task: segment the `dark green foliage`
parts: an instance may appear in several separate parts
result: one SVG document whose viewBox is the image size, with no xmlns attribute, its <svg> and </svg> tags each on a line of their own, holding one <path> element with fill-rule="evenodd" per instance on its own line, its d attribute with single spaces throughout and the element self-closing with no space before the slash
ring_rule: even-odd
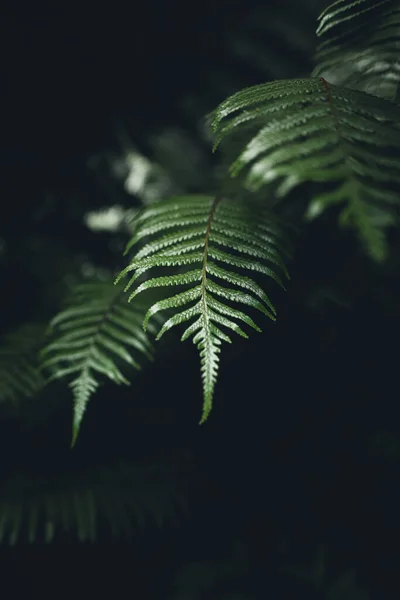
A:
<svg viewBox="0 0 400 600">
<path fill-rule="evenodd" d="M 393 100 L 400 80 L 400 68 L 398 42 L 398 33 L 400 25 L 400 5 L 398 0 L 367 0 L 347 1 L 339 0 L 324 10 L 320 16 L 317 31 L 319 42 L 315 58 L 316 65 L 313 72 L 314 76 L 322 75 L 333 83 L 344 85 L 353 89 L 359 89 Z"/>
<path fill-rule="evenodd" d="M 189 326 L 182 335 L 182 342 L 193 335 L 193 340 L 200 352 L 204 402 L 201 423 L 206 420 L 211 410 L 215 384 L 217 380 L 221 342 L 232 342 L 225 330 L 232 331 L 244 337 L 249 337 L 237 322 L 241 322 L 258 331 L 261 331 L 250 316 L 237 308 L 236 303 L 258 310 L 274 320 L 276 311 L 265 291 L 245 273 L 256 272 L 272 278 L 282 286 L 278 271 L 287 275 L 282 256 L 286 254 L 289 244 L 275 219 L 267 211 L 253 210 L 246 204 L 208 196 L 188 196 L 175 198 L 155 204 L 141 213 L 136 220 L 136 232 L 127 247 L 127 251 L 139 241 L 150 238 L 133 257 L 131 262 L 118 277 L 117 282 L 124 276 L 135 271 L 125 290 L 130 289 L 140 276 L 154 268 L 170 268 L 169 274 L 151 278 L 138 285 L 129 297 L 130 301 L 141 292 L 152 288 L 170 286 L 190 286 L 186 290 L 154 303 L 145 315 L 144 324 L 145 330 L 152 316 L 163 310 L 174 309 L 175 314 L 166 321 L 157 335 L 157 339 L 174 326 L 189 322 Z"/>
<path fill-rule="evenodd" d="M 53 338 L 42 351 L 43 362 L 42 367 L 51 371 L 50 380 L 74 376 L 69 386 L 73 389 L 74 403 L 74 413 L 72 445 L 75 443 L 88 401 L 100 385 L 101 377 L 106 377 L 117 384 L 130 384 L 122 369 L 126 365 L 131 368 L 140 369 L 140 358 L 151 358 L 152 347 L 141 327 L 144 311 L 143 305 L 136 303 L 128 305 L 120 287 L 115 288 L 110 281 L 78 284 L 72 291 L 64 309 L 51 322 Z"/>
<path fill-rule="evenodd" d="M 149 522 L 155 522 L 160 526 L 175 520 L 186 507 L 184 489 L 179 479 L 179 470 L 184 466 L 180 458 L 169 462 L 165 460 L 138 465 L 116 464 L 112 466 L 93 469 L 78 476 L 37 477 L 23 473 L 12 476 L 0 489 L 0 543 L 5 541 L 12 545 L 21 540 L 32 542 L 41 541 L 51 542 L 56 535 L 62 532 L 68 533 L 82 541 L 95 541 L 98 530 L 102 527 L 114 536 L 128 537 L 135 528 L 145 526 Z"/>
<path fill-rule="evenodd" d="M 377 421 L 384 413 L 374 407 L 385 402 L 397 358 L 373 329 L 394 330 L 399 304 L 395 281 L 398 275 L 398 220 L 400 172 L 399 44 L 400 2 L 392 0 L 339 0 L 322 13 L 317 31 L 318 41 L 314 72 L 296 68 L 295 55 L 308 54 L 311 39 L 306 33 L 312 0 L 304 0 L 284 19 L 293 3 L 286 0 L 275 10 L 265 6 L 258 15 L 274 14 L 263 24 L 258 16 L 235 46 L 244 63 L 256 55 L 265 71 L 247 76 L 247 62 L 243 69 L 244 85 L 265 81 L 232 94 L 213 112 L 214 145 L 226 151 L 223 161 L 211 156 L 210 131 L 199 152 L 171 132 L 155 144 L 156 170 L 127 142 L 123 161 L 110 161 L 122 184 L 118 196 L 102 197 L 103 204 L 114 202 L 114 226 L 91 232 L 90 250 L 80 248 L 81 222 L 100 205 L 85 203 L 85 190 L 59 215 L 57 199 L 37 211 L 55 215 L 48 228 L 57 236 L 57 223 L 76 219 L 76 230 L 65 236 L 65 262 L 55 254 L 51 271 L 42 256 L 28 273 L 49 275 L 51 294 L 35 289 L 29 308 L 40 323 L 55 311 L 47 340 L 41 327 L 23 328 L 5 338 L 0 346 L 0 403 L 6 408 L 25 396 L 36 415 L 46 379 L 58 381 L 48 389 L 48 396 L 70 386 L 74 403 L 72 445 L 76 440 L 87 404 L 103 382 L 109 387 L 99 400 L 120 419 L 117 424 L 94 427 L 73 454 L 51 456 L 50 476 L 32 476 L 33 456 L 7 462 L 0 485 L 0 542 L 49 541 L 64 536 L 92 542 L 107 529 L 117 536 L 129 536 L 133 529 L 156 520 L 160 525 L 177 515 L 186 497 L 180 486 L 181 465 L 165 464 L 157 458 L 169 444 L 194 447 L 198 459 L 193 474 L 192 522 L 177 544 L 184 548 L 183 567 L 175 585 L 176 600 L 206 595 L 208 600 L 259 597 L 259 588 L 275 569 L 283 577 L 261 597 L 296 598 L 281 583 L 290 579 L 326 600 L 369 597 L 347 561 L 396 563 L 389 553 L 397 532 L 387 516 L 399 502 L 392 482 L 397 480 L 398 432 Z M 180 407 L 193 402 L 189 352 L 174 349 L 154 367 L 137 380 L 131 391 L 146 419 L 130 404 L 117 403 L 112 384 L 126 384 L 153 353 L 152 339 L 181 326 L 182 341 L 191 337 L 199 352 L 204 398 L 201 423 L 207 420 L 214 400 L 222 342 L 234 342 L 233 332 L 246 339 L 252 329 L 266 332 L 226 353 L 226 377 L 219 381 L 222 411 L 200 432 Z M 282 288 L 292 251 L 286 230 L 290 220 L 300 231 L 288 294 L 277 312 L 272 299 L 276 282 Z M 63 415 L 54 419 L 31 443 L 41 457 L 49 455 L 48 429 L 64 448 Z M 92 456 L 122 452 L 126 456 L 133 448 L 135 467 L 113 460 L 109 467 L 88 469 L 84 448 Z M 230 64 L 222 74 L 213 71 L 216 82 L 211 108 L 242 85 L 229 74 Z M 63 288 L 99 265 L 99 272 L 120 273 L 115 287 L 111 275 L 75 286 L 62 306 Z M 237 537 L 248 541 L 229 562 L 213 541 Z M 179 571 L 167 539 L 164 555 L 149 541 L 152 562 Z M 393 466 L 386 495 L 377 465 L 365 457 L 368 452 Z M 315 561 L 295 560 L 301 546 L 321 548 Z M 14 420 L 9 430 L 7 421 L 2 455 L 17 453 L 7 446 L 21 422 Z M 356 246 L 353 235 L 341 235 L 333 225 L 338 214 L 340 224 L 354 227 L 362 244 Z M 371 523 L 376 497 L 382 502 L 382 521 Z M 35 244 L 27 241 L 19 251 L 19 265 Z M 43 255 L 58 247 L 43 234 Z M 122 252 L 128 234 L 129 263 L 122 264 Z M 263 57 L 257 47 L 264 34 L 268 39 Z M 230 378 L 228 358 L 239 373 Z M 274 327 L 265 317 L 274 322 L 277 313 L 284 316 Z M 171 367 L 173 385 L 165 385 Z M 370 556 L 362 556 L 368 538 Z M 370 448 L 362 447 L 363 437 L 370 440 Z M 39 214 L 37 238 L 44 220 Z M 153 455 L 148 466 L 143 456 Z"/>
<path fill-rule="evenodd" d="M 255 191 L 266 185 L 280 198 L 305 181 L 326 185 L 327 191 L 311 197 L 306 217 L 313 218 L 335 203 L 345 205 L 340 216 L 341 222 L 355 227 L 369 254 L 377 261 L 385 260 L 388 253 L 384 232 L 385 227 L 394 224 L 399 205 L 398 186 L 400 182 L 400 107 L 390 102 L 371 95 L 330 84 L 322 78 L 277 81 L 242 90 L 221 104 L 216 111 L 212 124 L 216 133 L 215 147 L 237 130 L 243 132 L 244 148 L 229 169 L 233 177 L 246 170 L 245 185 Z"/>
<path fill-rule="evenodd" d="M 214 114 L 212 124 L 216 135 L 215 148 L 223 141 L 235 158 L 229 168 L 229 175 L 245 177 L 234 192 L 235 202 L 228 200 L 230 187 L 224 179 L 215 200 L 213 196 L 188 195 L 161 201 L 144 209 L 129 227 L 135 232 L 127 248 L 144 243 L 118 278 L 134 271 L 127 289 L 136 284 L 130 300 L 142 291 L 177 286 L 182 290 L 166 299 L 162 293 L 147 304 L 127 303 L 123 294 L 108 281 L 84 284 L 75 288 L 62 311 L 51 321 L 52 338 L 42 351 L 43 369 L 50 371 L 50 380 L 68 378 L 74 395 L 73 445 L 76 439 L 87 403 L 105 377 L 118 384 L 129 383 L 125 368 L 139 369 L 141 355 L 150 358 L 152 349 L 147 334 L 141 330 L 142 320 L 151 333 L 157 331 L 151 317 L 172 309 L 176 312 L 161 326 L 157 339 L 175 325 L 190 322 L 182 337 L 183 341 L 191 335 L 200 352 L 204 399 L 202 422 L 206 419 L 211 409 L 219 365 L 220 343 L 231 341 L 226 329 L 247 337 L 239 322 L 260 331 L 248 311 L 258 310 L 275 320 L 275 309 L 264 289 L 249 274 L 264 274 L 282 284 L 280 276 L 287 273 L 284 264 L 290 253 L 290 246 L 275 215 L 264 210 L 305 182 L 312 185 L 305 216 L 309 221 L 335 205 L 341 207 L 340 223 L 355 228 L 368 254 L 379 263 L 389 255 L 386 230 L 397 223 L 399 202 L 400 132 L 400 110 L 397 103 L 351 88 L 340 74 L 339 64 L 345 63 L 349 73 L 371 80 L 371 70 L 381 82 L 395 81 L 397 69 L 396 36 L 400 7 L 396 1 L 339 0 L 322 13 L 317 33 L 320 39 L 313 77 L 274 81 L 241 90 L 220 104 Z M 26 371 L 23 378 L 11 378 L 6 367 L 0 374 L 0 398 L 11 399 L 20 391 L 31 395 L 43 382 L 39 372 L 25 362 L 16 361 L 13 368 Z M 161 269 L 161 275 L 139 282 L 139 278 L 153 268 Z M 257 204 L 244 191 L 244 187 L 257 197 Z M 245 305 L 246 311 L 238 310 L 237 303 Z"/>
<path fill-rule="evenodd" d="M 45 380 L 40 371 L 40 364 L 38 358 L 38 353 L 44 338 L 45 327 L 37 324 L 26 324 L 16 331 L 4 336 L 0 343 L 0 404 L 10 402 L 16 403 L 20 399 L 26 397 L 32 397 L 40 391 L 45 384 Z"/>
</svg>

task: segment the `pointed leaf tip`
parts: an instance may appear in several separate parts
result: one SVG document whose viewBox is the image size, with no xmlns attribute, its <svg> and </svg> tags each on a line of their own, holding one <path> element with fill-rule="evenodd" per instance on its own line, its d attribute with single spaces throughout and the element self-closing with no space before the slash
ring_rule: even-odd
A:
<svg viewBox="0 0 400 600">
<path fill-rule="evenodd" d="M 79 432 L 80 427 L 75 425 L 75 422 L 73 426 L 72 437 L 70 447 L 72 449 L 75 447 Z"/>
<path fill-rule="evenodd" d="M 203 410 L 203 414 L 200 421 L 199 420 L 199 425 L 203 425 L 207 420 L 211 411 L 211 408 L 204 412 Z"/>
<path fill-rule="evenodd" d="M 83 411 L 80 409 L 75 405 L 74 412 L 72 430 L 72 436 L 71 443 L 70 447 L 71 449 L 75 447 L 79 434 L 81 425 L 83 418 Z"/>
</svg>

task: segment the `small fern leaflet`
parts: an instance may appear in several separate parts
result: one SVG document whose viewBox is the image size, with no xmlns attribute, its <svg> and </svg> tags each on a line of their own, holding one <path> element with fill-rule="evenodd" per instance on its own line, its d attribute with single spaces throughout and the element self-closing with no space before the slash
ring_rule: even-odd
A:
<svg viewBox="0 0 400 600">
<path fill-rule="evenodd" d="M 261 331 L 251 317 L 236 307 L 235 302 L 257 310 L 275 320 L 275 309 L 266 293 L 258 283 L 240 271 L 255 272 L 272 278 L 283 287 L 279 272 L 287 273 L 282 257 L 289 253 L 289 243 L 276 221 L 265 211 L 251 209 L 242 202 L 230 202 L 217 197 L 195 195 L 174 198 L 154 204 L 143 211 L 136 219 L 136 232 L 127 247 L 127 252 L 136 244 L 146 238 L 151 238 L 136 253 L 131 262 L 119 275 L 116 282 L 129 273 L 135 271 L 125 289 L 129 290 L 141 275 L 154 268 L 184 269 L 179 272 L 148 279 L 138 285 L 130 295 L 129 301 L 143 291 L 162 286 L 187 286 L 187 289 L 153 304 L 146 314 L 144 321 L 145 330 L 151 317 L 166 309 L 175 309 L 175 314 L 167 319 L 157 335 L 158 340 L 168 330 L 183 323 L 191 322 L 182 335 L 182 342 L 191 336 L 200 353 L 203 388 L 203 410 L 200 424 L 206 420 L 211 410 L 218 370 L 221 342 L 232 342 L 225 330 L 230 330 L 244 337 L 249 337 L 238 323 L 244 323 L 257 331 Z"/>
</svg>

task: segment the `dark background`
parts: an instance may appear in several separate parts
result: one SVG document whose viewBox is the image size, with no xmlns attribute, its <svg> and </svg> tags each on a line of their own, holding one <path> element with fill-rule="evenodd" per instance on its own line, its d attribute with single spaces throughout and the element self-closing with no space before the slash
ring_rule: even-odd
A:
<svg viewBox="0 0 400 600">
<path fill-rule="evenodd" d="M 56 384 L 18 419 L 6 414 L 0 424 L 2 482 L 18 471 L 48 478 L 122 460 L 134 463 L 176 455 L 189 457 L 189 463 L 177 459 L 179 484 L 185 491 L 188 508 L 176 525 L 133 532 L 126 541 L 112 541 L 105 522 L 96 544 L 81 544 L 60 534 L 49 547 L 40 541 L 30 547 L 22 540 L 12 549 L 5 544 L 0 551 L 0 568 L 4 597 L 82 596 L 99 593 L 173 599 L 172 583 L 178 572 L 191 561 L 227 561 L 237 540 L 245 547 L 249 558 L 248 574 L 230 579 L 200 596 L 212 600 L 222 593 L 241 591 L 254 598 L 365 598 L 361 596 L 329 596 L 282 569 L 286 565 L 311 566 L 321 543 L 327 552 L 327 585 L 351 569 L 357 573 L 359 584 L 379 599 L 398 598 L 398 461 L 389 454 L 382 439 L 398 439 L 397 354 L 399 299 L 397 280 L 398 240 L 393 240 L 392 257 L 384 268 L 374 266 L 364 257 L 352 235 L 338 230 L 334 218 L 329 217 L 308 228 L 297 237 L 287 294 L 271 291 L 278 308 L 278 322 L 263 324 L 263 335 L 235 343 L 223 353 L 214 410 L 208 422 L 200 428 L 201 386 L 197 352 L 188 344 L 180 346 L 177 336 L 161 346 L 159 359 L 136 377 L 131 387 L 123 390 L 107 383 L 90 403 L 76 449 L 69 451 L 71 404 L 68 387 Z M 48 321 L 59 309 L 63 278 L 87 260 L 114 269 L 124 266 L 122 254 L 110 249 L 110 234 L 92 233 L 83 224 L 86 211 L 118 203 L 128 208 L 139 204 L 110 173 L 95 173 L 87 166 L 90 157 L 122 152 L 117 127 L 151 160 L 153 136 L 168 128 L 180 128 L 206 158 L 204 172 L 188 191 L 201 191 L 202 181 L 211 181 L 214 160 L 200 131 L 203 117 L 235 89 L 273 79 L 306 76 L 311 72 L 316 17 L 327 2 L 267 2 L 222 0 L 193 3 L 159 2 L 135 3 L 123 10 L 113 4 L 87 8 L 25 6 L 3 15 L 0 34 L 3 89 L 1 148 L 2 178 L 0 234 L 1 300 L 0 324 L 3 334 L 29 319 Z"/>
</svg>

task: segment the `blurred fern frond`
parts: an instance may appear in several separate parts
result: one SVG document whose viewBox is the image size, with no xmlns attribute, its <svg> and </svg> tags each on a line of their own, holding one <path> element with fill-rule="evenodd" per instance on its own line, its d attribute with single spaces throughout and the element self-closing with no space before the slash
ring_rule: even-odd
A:
<svg viewBox="0 0 400 600">
<path fill-rule="evenodd" d="M 364 0 L 350 1 L 338 0 L 320 14 L 317 35 L 320 39 L 315 58 L 316 65 L 312 76 L 323 76 L 333 83 L 372 93 L 393 100 L 400 80 L 400 3 L 396 0 Z"/>
<path fill-rule="evenodd" d="M 80 474 L 40 477 L 25 473 L 20 473 L 13 476 L 0 487 L 0 543 L 7 542 L 12 545 L 20 541 L 42 541 L 51 542 L 56 535 L 66 534 L 76 536 L 82 542 L 95 540 L 99 532 L 109 530 L 115 537 L 128 536 L 136 529 L 154 521 L 159 527 L 175 522 L 187 508 L 184 477 L 184 464 L 179 457 L 173 461 L 155 460 L 147 464 L 133 465 L 121 463 L 108 467 L 102 467 Z"/>
<path fill-rule="evenodd" d="M 100 385 L 101 377 L 105 377 L 118 384 L 130 384 L 122 369 L 122 364 L 140 370 L 139 357 L 152 358 L 152 346 L 146 333 L 142 330 L 141 325 L 145 311 L 143 305 L 137 302 L 128 305 L 120 287 L 115 288 L 111 281 L 81 283 L 73 289 L 66 303 L 66 307 L 51 322 L 53 337 L 42 351 L 43 368 L 51 371 L 50 380 L 74 377 L 69 384 L 73 391 L 74 401 L 74 411 L 72 445 L 75 443 L 88 401 Z"/>
<path fill-rule="evenodd" d="M 245 173 L 245 185 L 254 192 L 268 185 L 280 199 L 304 181 L 326 186 L 328 190 L 314 196 L 309 204 L 307 218 L 314 218 L 331 206 L 342 204 L 341 223 L 353 225 L 370 255 L 377 261 L 385 260 L 387 253 L 385 227 L 394 224 L 399 205 L 400 163 L 400 107 L 389 101 L 361 92 L 333 85 L 322 78 L 277 81 L 252 87 L 238 92 L 219 105 L 214 115 L 213 126 L 216 133 L 215 148 L 224 140 L 234 134 L 242 134 L 244 148 L 231 165 L 230 172 L 233 177 Z"/>
<path fill-rule="evenodd" d="M 38 324 L 30 323 L 22 326 L 14 332 L 8 334 L 3 337 L 0 343 L 0 404 L 10 401 L 14 403 L 24 397 L 33 397 L 45 384 L 45 380 L 40 370 L 38 355 L 45 332 L 45 327 Z"/>
</svg>

